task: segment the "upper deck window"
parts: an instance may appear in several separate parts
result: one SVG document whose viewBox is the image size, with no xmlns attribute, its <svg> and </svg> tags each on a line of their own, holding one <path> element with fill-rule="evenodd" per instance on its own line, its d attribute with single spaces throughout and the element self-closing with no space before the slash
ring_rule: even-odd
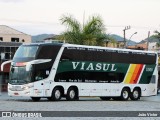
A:
<svg viewBox="0 0 160 120">
<path fill-rule="evenodd" d="M 32 58 L 35 58 L 37 50 L 38 50 L 38 46 L 20 46 L 17 51 L 14 57 L 15 58 L 30 58 L 28 57 Z"/>
<path fill-rule="evenodd" d="M 89 48 L 85 48 L 81 49 L 77 47 L 72 47 L 68 48 L 66 47 L 62 55 L 61 60 L 66 59 L 76 61 L 90 61 L 105 62 L 122 63 L 126 63 L 126 64 L 130 63 L 135 64 L 156 64 L 156 54 L 152 53 L 139 52 L 135 52 L 119 50 L 113 50 L 101 49 Z"/>
</svg>

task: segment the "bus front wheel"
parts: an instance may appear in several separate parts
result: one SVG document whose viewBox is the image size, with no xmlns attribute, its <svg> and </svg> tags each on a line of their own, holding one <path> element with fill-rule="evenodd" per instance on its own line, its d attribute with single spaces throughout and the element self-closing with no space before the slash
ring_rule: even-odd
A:
<svg viewBox="0 0 160 120">
<path fill-rule="evenodd" d="M 60 100 L 62 95 L 61 90 L 61 89 L 57 87 L 53 89 L 51 98 L 48 99 L 54 101 L 59 101 Z"/>
</svg>

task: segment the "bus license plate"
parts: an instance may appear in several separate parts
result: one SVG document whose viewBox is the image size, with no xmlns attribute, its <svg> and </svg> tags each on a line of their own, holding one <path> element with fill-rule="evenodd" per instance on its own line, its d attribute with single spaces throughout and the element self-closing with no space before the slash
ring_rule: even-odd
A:
<svg viewBox="0 0 160 120">
<path fill-rule="evenodd" d="M 14 93 L 14 95 L 20 95 L 18 93 Z"/>
</svg>

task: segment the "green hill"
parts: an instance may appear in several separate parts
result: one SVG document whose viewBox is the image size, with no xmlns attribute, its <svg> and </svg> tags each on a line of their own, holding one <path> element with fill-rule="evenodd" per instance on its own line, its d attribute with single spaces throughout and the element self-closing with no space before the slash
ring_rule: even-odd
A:
<svg viewBox="0 0 160 120">
<path fill-rule="evenodd" d="M 55 36 L 55 34 L 41 34 L 33 36 L 32 37 L 32 43 L 39 42 L 37 41 L 42 41 L 47 38 L 49 38 Z M 110 34 L 112 35 L 108 35 L 111 37 L 115 40 L 119 42 L 123 42 L 124 40 L 124 38 L 120 36 L 115 34 Z M 127 39 L 126 40 L 130 42 L 126 42 L 129 44 L 127 45 L 134 45 L 137 43 L 135 42 L 130 40 L 130 41 Z"/>
<path fill-rule="evenodd" d="M 115 34 L 111 34 L 110 37 L 111 37 L 117 41 L 120 42 L 124 42 L 124 38 L 120 36 Z M 137 43 L 131 40 L 126 39 L 128 45 L 131 46 L 137 44 Z"/>
<path fill-rule="evenodd" d="M 54 34 L 41 34 L 33 36 L 32 37 L 32 43 L 38 42 L 39 41 L 43 41 L 45 38 L 49 38 L 55 36 Z"/>
</svg>

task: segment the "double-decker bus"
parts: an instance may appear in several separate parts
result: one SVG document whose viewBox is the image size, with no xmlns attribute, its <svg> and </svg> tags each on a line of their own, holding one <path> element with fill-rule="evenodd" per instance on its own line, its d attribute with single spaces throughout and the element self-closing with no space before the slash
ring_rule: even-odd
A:
<svg viewBox="0 0 160 120">
<path fill-rule="evenodd" d="M 149 96 L 157 94 L 158 72 L 158 56 L 156 52 L 124 49 L 102 47 L 92 46 L 88 46 L 68 44 L 37 43 L 31 44 L 24 44 L 20 46 L 16 52 L 12 61 L 11 62 L 10 74 L 8 86 L 8 92 L 9 96 L 27 96 L 31 97 L 33 101 L 38 101 L 42 98 L 48 98 L 48 100 L 58 101 L 63 97 L 70 101 L 74 100 L 78 100 L 80 96 L 95 96 L 99 97 L 103 100 L 115 99 L 128 100 L 129 98 L 132 100 L 138 100 L 142 96 Z"/>
</svg>

